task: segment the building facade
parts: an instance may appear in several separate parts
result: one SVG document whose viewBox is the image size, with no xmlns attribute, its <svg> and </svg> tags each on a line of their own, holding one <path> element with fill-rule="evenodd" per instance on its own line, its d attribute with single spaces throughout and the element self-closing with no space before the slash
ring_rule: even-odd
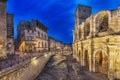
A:
<svg viewBox="0 0 120 80">
<path fill-rule="evenodd" d="M 36 20 L 32 20 L 31 22 L 27 21 L 23 21 L 19 23 L 18 28 L 18 42 L 19 46 L 18 50 L 21 52 L 34 52 L 47 51 L 48 49 L 48 36 L 47 29 L 43 24 Z"/>
<path fill-rule="evenodd" d="M 64 45 L 63 51 L 72 51 L 72 43 L 67 44 L 69 43 L 65 44 Z"/>
<path fill-rule="evenodd" d="M 49 35 L 48 40 L 48 45 L 49 51 L 55 51 L 56 47 L 56 43 L 55 45 L 56 41 L 52 36 L 51 38 Z"/>
<path fill-rule="evenodd" d="M 34 33 L 35 29 L 31 27 L 31 23 L 28 21 L 21 21 L 18 25 L 18 51 L 23 52 L 34 52 L 35 50 L 35 46 L 34 41 L 35 43 L 35 38 Z"/>
<path fill-rule="evenodd" d="M 7 30 L 6 32 L 7 28 L 6 25 L 7 27 L 6 23 L 7 25 L 6 16 L 6 1 L 8 0 L 0 0 L 0 58 L 5 58 L 6 56 L 6 51 L 7 37 Z"/>
<path fill-rule="evenodd" d="M 48 51 L 48 28 L 46 27 L 41 23 L 37 20 L 33 20 L 32 22 L 32 26 L 35 27 L 35 31 L 36 41 L 35 43 L 36 51 L 40 52 L 41 51 Z"/>
<path fill-rule="evenodd" d="M 83 66 L 84 66 L 90 70 L 88 71 L 95 72 L 99 72 L 103 74 L 107 75 L 110 80 L 116 79 L 120 79 L 120 43 L 120 8 L 119 8 L 115 10 L 105 10 L 101 11 L 94 15 L 91 15 L 91 8 L 87 6 L 83 6 L 85 7 L 83 8 L 82 9 L 83 5 L 79 5 L 76 10 L 76 23 L 75 28 L 73 31 L 74 35 L 73 48 L 73 57 Z M 84 18 L 83 18 L 78 16 L 84 16 Z M 82 20 L 80 19 L 82 18 Z"/>
<path fill-rule="evenodd" d="M 65 51 L 72 50 L 72 46 L 61 41 L 57 40 L 54 38 L 49 36 L 48 41 L 49 52 L 50 51 Z"/>
<path fill-rule="evenodd" d="M 7 14 L 7 55 L 11 55 L 15 53 L 15 49 L 14 40 L 14 15 L 12 14 Z"/>
</svg>

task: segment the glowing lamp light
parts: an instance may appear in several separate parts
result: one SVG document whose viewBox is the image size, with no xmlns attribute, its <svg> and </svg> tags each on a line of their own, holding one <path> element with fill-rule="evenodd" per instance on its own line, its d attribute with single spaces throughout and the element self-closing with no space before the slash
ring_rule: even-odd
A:
<svg viewBox="0 0 120 80">
<path fill-rule="evenodd" d="M 38 57 L 33 57 L 35 58 L 31 58 L 33 59 L 31 60 L 33 65 L 37 65 L 38 62 L 36 58 Z"/>
<path fill-rule="evenodd" d="M 51 51 L 50 53 L 49 51 L 49 55 L 52 55 Z"/>
<path fill-rule="evenodd" d="M 49 56 L 45 53 L 44 56 L 45 57 Z"/>
</svg>

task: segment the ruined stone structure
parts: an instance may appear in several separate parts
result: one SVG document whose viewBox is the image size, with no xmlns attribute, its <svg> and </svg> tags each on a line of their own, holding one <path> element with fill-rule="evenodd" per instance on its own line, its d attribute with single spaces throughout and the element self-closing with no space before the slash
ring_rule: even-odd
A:
<svg viewBox="0 0 120 80">
<path fill-rule="evenodd" d="M 7 36 L 6 29 L 6 1 L 8 0 L 0 0 L 0 58 L 5 58 L 6 56 L 6 37 L 7 39 L 6 34 Z"/>
<path fill-rule="evenodd" d="M 75 28 L 73 31 L 74 35 L 73 48 L 73 55 L 76 60 L 83 66 L 85 66 L 90 70 L 88 71 L 95 72 L 99 72 L 104 74 L 107 75 L 110 80 L 116 79 L 120 79 L 120 8 L 119 8 L 115 10 L 104 10 L 97 13 L 98 14 L 91 15 L 91 7 L 85 6 L 83 5 L 79 5 L 76 10 L 76 14 L 75 15 L 76 19 L 75 24 Z"/>
</svg>

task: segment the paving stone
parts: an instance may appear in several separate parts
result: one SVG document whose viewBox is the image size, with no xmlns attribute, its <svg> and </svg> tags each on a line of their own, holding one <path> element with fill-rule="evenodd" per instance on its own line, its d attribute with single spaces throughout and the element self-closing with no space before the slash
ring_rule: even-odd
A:
<svg viewBox="0 0 120 80">
<path fill-rule="evenodd" d="M 40 79 L 41 80 L 41 78 L 44 78 L 42 80 L 46 80 L 45 77 L 49 78 L 47 79 L 50 80 L 108 80 L 106 76 L 99 73 L 93 73 L 89 72 L 86 68 L 82 68 L 79 64 L 79 63 L 74 60 L 71 55 L 66 57 L 67 59 L 67 61 L 64 61 L 58 65 L 56 65 L 51 69 L 49 69 L 47 73 L 50 73 L 46 75 L 39 76 L 39 79 L 35 79 L 38 80 Z M 49 62 L 48 64 L 50 65 L 57 61 L 57 58 L 55 61 L 54 56 Z M 46 74 L 44 71 L 47 70 L 48 66 L 46 66 L 45 70 L 41 73 Z M 64 65 L 67 65 L 65 66 L 63 66 L 63 65 L 64 62 Z M 60 58 L 59 59 L 60 61 Z"/>
</svg>

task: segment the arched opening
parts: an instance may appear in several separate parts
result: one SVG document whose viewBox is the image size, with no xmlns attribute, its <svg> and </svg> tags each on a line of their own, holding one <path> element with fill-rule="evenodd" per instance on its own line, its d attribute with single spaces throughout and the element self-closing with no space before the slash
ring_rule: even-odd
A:
<svg viewBox="0 0 120 80">
<path fill-rule="evenodd" d="M 89 59 L 88 50 L 85 50 L 84 56 L 84 60 L 85 66 L 88 70 L 89 68 Z"/>
<path fill-rule="evenodd" d="M 81 63 L 81 52 L 79 50 L 79 63 Z"/>
<path fill-rule="evenodd" d="M 79 38 L 80 40 L 82 36 L 81 29 L 79 29 Z"/>
<path fill-rule="evenodd" d="M 99 32 L 102 32 L 107 31 L 108 27 L 108 16 L 104 16 L 100 24 L 99 25 Z"/>
<path fill-rule="evenodd" d="M 28 46 L 29 52 L 32 52 L 32 45 L 30 45 Z"/>
<path fill-rule="evenodd" d="M 102 51 L 98 51 L 95 55 L 95 64 L 96 72 L 99 72 L 107 75 L 108 65 L 107 61 L 108 63 L 108 58 L 106 53 Z"/>
<path fill-rule="evenodd" d="M 89 36 L 90 32 L 90 23 L 86 23 L 85 26 L 85 30 L 84 28 L 85 32 L 84 30 L 85 34 L 85 37 Z"/>
<path fill-rule="evenodd" d="M 109 16 L 107 12 L 102 12 L 98 14 L 96 18 L 96 28 L 98 32 L 104 32 L 108 30 L 109 22 Z"/>
</svg>

